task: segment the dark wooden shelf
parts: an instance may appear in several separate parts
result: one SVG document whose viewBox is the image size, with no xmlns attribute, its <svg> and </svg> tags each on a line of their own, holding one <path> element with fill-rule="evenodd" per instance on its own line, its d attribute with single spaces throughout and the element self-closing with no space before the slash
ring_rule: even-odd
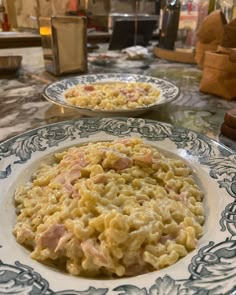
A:
<svg viewBox="0 0 236 295">
<path fill-rule="evenodd" d="M 11 48 L 30 47 L 36 47 L 41 46 L 41 37 L 38 33 L 24 32 L 16 32 L 13 31 L 9 32 L 0 32 L 0 49 L 7 48 Z M 88 43 L 96 44 L 99 43 L 104 43 L 109 42 L 111 35 L 110 33 L 106 32 L 90 32 L 92 33 L 88 33 Z M 156 40 L 158 36 L 159 35 L 155 34 L 153 36 L 153 40 Z"/>
<path fill-rule="evenodd" d="M 0 32 L 0 47 L 1 49 L 6 48 L 10 48 L 31 47 L 36 47 L 41 46 L 41 37 L 40 35 L 36 33 L 20 32 Z M 93 43 L 99 43 L 108 42 L 110 38 L 110 34 L 105 32 L 96 32 L 92 33 L 88 33 L 88 42 Z"/>
<path fill-rule="evenodd" d="M 23 32 L 0 32 L 0 48 L 13 48 L 26 47 L 30 47 L 41 46 L 41 38 L 38 34 Z"/>
</svg>

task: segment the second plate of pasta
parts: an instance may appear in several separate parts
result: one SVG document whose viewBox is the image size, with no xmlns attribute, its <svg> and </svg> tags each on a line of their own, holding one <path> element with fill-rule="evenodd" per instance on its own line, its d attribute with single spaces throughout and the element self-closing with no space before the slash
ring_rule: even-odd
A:
<svg viewBox="0 0 236 295">
<path fill-rule="evenodd" d="M 45 98 L 54 103 L 62 106 L 72 108 L 76 110 L 80 113 L 89 116 L 100 116 L 104 117 L 119 116 L 136 116 L 156 108 L 164 104 L 169 103 L 178 97 L 179 93 L 179 88 L 171 82 L 161 79 L 149 76 L 129 74 L 114 74 L 109 74 L 86 75 L 73 77 L 52 83 L 45 88 L 43 93 Z"/>
</svg>

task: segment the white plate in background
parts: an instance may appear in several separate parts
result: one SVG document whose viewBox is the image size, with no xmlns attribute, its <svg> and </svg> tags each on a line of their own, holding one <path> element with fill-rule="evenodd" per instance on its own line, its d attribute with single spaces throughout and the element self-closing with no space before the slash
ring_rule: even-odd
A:
<svg viewBox="0 0 236 295">
<path fill-rule="evenodd" d="M 82 114 L 88 116 L 115 117 L 130 117 L 139 115 L 153 109 L 157 108 L 162 105 L 170 102 L 177 98 L 180 92 L 179 88 L 172 83 L 163 79 L 142 75 L 114 73 L 109 73 L 107 74 L 101 74 L 85 75 L 77 76 L 62 80 L 54 82 L 46 86 L 43 92 L 44 97 L 51 102 L 61 106 L 66 107 L 72 108 Z M 122 110 L 104 110 L 89 108 L 80 107 L 69 103 L 64 94 L 67 90 L 79 84 L 107 83 L 105 82 L 142 82 L 149 83 L 161 90 L 160 99 L 154 104 L 149 105 L 149 106 L 132 109 Z"/>
</svg>

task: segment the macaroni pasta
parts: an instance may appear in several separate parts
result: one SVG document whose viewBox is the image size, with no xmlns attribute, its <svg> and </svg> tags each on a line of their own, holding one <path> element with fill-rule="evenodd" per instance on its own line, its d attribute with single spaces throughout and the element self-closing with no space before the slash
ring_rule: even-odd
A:
<svg viewBox="0 0 236 295">
<path fill-rule="evenodd" d="M 17 221 L 13 231 L 18 242 L 32 249 L 31 257 L 39 261 L 52 263 L 56 266 L 67 270 L 70 274 L 93 277 L 100 275 L 111 276 L 132 276 L 160 269 L 173 264 L 196 248 L 198 239 L 202 236 L 204 219 L 203 194 L 194 179 L 190 168 L 181 160 L 166 157 L 155 148 L 136 138 L 127 138 L 109 142 L 97 142 L 70 148 L 54 155 L 54 163 L 43 163 L 34 173 L 30 182 L 18 187 L 15 194 L 15 199 L 17 211 Z"/>
<path fill-rule="evenodd" d="M 123 110 L 139 108 L 148 106 L 157 102 L 160 98 L 160 90 L 149 83 L 139 82 L 131 82 L 127 83 L 123 82 L 98 83 L 82 85 L 80 84 L 70 89 L 65 92 L 65 97 L 67 101 L 76 106 L 95 109 L 106 110 Z"/>
</svg>

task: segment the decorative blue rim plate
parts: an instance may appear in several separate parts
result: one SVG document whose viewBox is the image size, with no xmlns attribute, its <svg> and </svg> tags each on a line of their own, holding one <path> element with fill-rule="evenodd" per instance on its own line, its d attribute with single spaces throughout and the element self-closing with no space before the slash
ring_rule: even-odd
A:
<svg viewBox="0 0 236 295">
<path fill-rule="evenodd" d="M 110 73 L 108 74 L 98 74 L 77 76 L 62 80 L 54 82 L 45 87 L 43 94 L 44 97 L 51 102 L 61 106 L 66 107 L 72 108 L 76 110 L 80 113 L 87 116 L 117 117 L 122 116 L 129 117 L 136 116 L 140 114 L 159 107 L 164 104 L 171 102 L 179 96 L 180 91 L 178 87 L 172 83 L 168 81 L 162 79 L 149 76 L 123 73 Z M 79 107 L 71 104 L 66 100 L 64 96 L 64 92 L 70 88 L 78 84 L 85 84 L 98 83 L 100 82 L 144 82 L 149 83 L 160 89 L 161 93 L 160 98 L 156 104 L 153 104 L 146 107 L 139 108 L 127 110 L 114 110 L 110 111 Z"/>
<path fill-rule="evenodd" d="M 78 120 L 68 121 L 44 126 L 24 133 L 0 144 L 0 287 L 0 294 L 31 294 L 84 295 L 89 294 L 94 295 L 120 294 L 134 295 L 191 295 L 200 294 L 204 295 L 235 294 L 236 286 L 236 154 L 226 147 L 193 131 L 174 127 L 165 123 L 142 119 L 132 118 L 85 118 Z M 58 150 L 70 146 L 93 141 L 132 137 L 138 137 L 162 150 L 188 162 L 198 177 L 205 193 L 206 222 L 204 228 L 204 235 L 199 241 L 199 247 L 173 265 L 164 269 L 135 277 L 110 280 L 75 277 L 62 273 L 31 259 L 28 251 L 17 243 L 12 233 L 12 229 L 16 219 L 13 201 L 13 195 L 16 187 L 23 175 L 35 168 L 39 161 Z"/>
</svg>

